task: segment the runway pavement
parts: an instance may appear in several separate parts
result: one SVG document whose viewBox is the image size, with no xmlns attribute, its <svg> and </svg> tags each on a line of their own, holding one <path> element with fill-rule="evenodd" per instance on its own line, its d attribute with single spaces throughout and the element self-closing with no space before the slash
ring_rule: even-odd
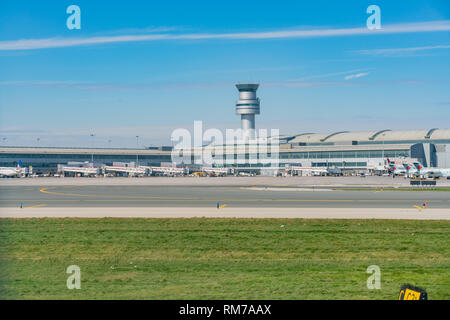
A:
<svg viewBox="0 0 450 320">
<path fill-rule="evenodd" d="M 273 187 L 242 187 L 238 186 L 224 187 L 212 186 L 206 187 L 182 186 L 55 186 L 51 187 L 43 186 L 0 186 L 0 212 L 4 207 L 19 208 L 56 207 L 60 208 L 99 207 L 123 207 L 131 208 L 135 207 L 214 208 L 218 205 L 226 204 L 228 208 L 371 208 L 387 208 L 410 209 L 423 204 L 427 199 L 427 208 L 432 209 L 450 209 L 450 193 L 443 191 L 381 191 L 377 190 L 363 191 L 335 191 L 331 189 L 325 189 Z"/>
<path fill-rule="evenodd" d="M 328 176 L 314 176 L 274 177 L 266 176 L 240 177 L 229 176 L 225 177 L 146 177 L 138 178 L 116 177 L 96 178 L 80 177 L 72 178 L 48 177 L 26 178 L 21 179 L 15 178 L 6 178 L 0 179 L 0 186 L 70 186 L 81 185 L 104 186 L 112 186 L 116 185 L 121 186 L 213 186 L 217 187 L 230 186 L 300 186 L 304 187 L 331 186 L 337 187 L 341 186 L 354 187 L 408 187 L 410 183 L 409 179 L 402 177 L 393 178 L 389 176 L 369 176 L 365 177 L 351 176 L 336 177 Z M 450 180 L 445 179 L 441 179 L 437 182 L 437 186 L 444 187 L 450 187 Z"/>
</svg>

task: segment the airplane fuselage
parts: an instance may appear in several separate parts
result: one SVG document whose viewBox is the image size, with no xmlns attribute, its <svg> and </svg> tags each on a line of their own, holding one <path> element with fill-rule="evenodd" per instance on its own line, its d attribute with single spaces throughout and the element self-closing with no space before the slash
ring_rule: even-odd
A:
<svg viewBox="0 0 450 320">
<path fill-rule="evenodd" d="M 0 167 L 0 176 L 6 176 L 10 177 L 19 175 L 21 172 L 20 168 L 6 167 Z"/>
</svg>

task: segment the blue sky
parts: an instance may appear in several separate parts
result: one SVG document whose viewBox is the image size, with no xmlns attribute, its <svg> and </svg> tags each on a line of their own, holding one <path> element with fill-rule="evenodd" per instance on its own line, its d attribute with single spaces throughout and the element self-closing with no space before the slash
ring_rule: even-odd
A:
<svg viewBox="0 0 450 320">
<path fill-rule="evenodd" d="M 203 120 L 204 126 L 222 129 L 240 127 L 239 117 L 235 115 L 234 104 L 238 96 L 234 83 L 250 81 L 260 83 L 261 112 L 256 121 L 258 128 L 279 128 L 281 133 L 324 132 L 349 130 L 450 128 L 450 1 L 444 1 L 108 1 L 16 1 L 2 0 L 0 14 L 0 143 L 8 145 L 72 146 L 92 146 L 89 133 L 95 133 L 94 147 L 135 147 L 138 134 L 140 146 L 170 144 L 170 132 L 176 128 L 192 128 L 194 120 Z M 81 30 L 69 30 L 66 26 L 66 7 L 76 3 L 81 9 Z M 367 6 L 377 4 L 381 10 L 381 30 L 366 30 Z"/>
</svg>

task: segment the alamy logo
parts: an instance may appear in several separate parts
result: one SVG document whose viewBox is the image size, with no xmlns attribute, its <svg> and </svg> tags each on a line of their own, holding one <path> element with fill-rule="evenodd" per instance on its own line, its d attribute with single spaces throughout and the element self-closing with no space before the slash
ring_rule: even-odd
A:
<svg viewBox="0 0 450 320">
<path fill-rule="evenodd" d="M 375 5 L 370 5 L 367 9 L 366 13 L 371 14 L 373 14 L 367 18 L 366 24 L 368 29 L 371 30 L 377 29 L 381 29 L 381 10 L 379 6 Z"/>
<path fill-rule="evenodd" d="M 194 129 L 193 136 L 188 129 L 180 128 L 174 130 L 171 135 L 171 140 L 175 145 L 172 151 L 171 158 L 174 163 L 205 165 L 210 165 L 226 166 L 240 164 L 260 164 L 271 167 L 278 167 L 279 163 L 279 129 L 270 129 L 270 135 L 267 129 L 261 129 L 257 130 L 253 129 L 246 130 L 238 129 L 226 129 L 225 137 L 219 129 L 214 128 L 210 128 L 204 131 L 202 121 L 194 121 Z"/>
<path fill-rule="evenodd" d="M 75 265 L 72 265 L 67 268 L 66 273 L 71 274 L 67 279 L 67 283 L 66 281 L 67 288 L 71 290 L 76 289 L 81 289 L 81 271 L 79 266 Z"/>
<path fill-rule="evenodd" d="M 71 5 L 67 7 L 66 12 L 68 14 L 72 14 L 67 18 L 66 25 L 69 30 L 77 29 L 81 29 L 81 11 L 79 6 L 75 5 Z"/>
<path fill-rule="evenodd" d="M 371 274 L 372 274 L 367 280 L 367 288 L 370 290 L 377 289 L 381 289 L 381 274 L 380 267 L 376 265 L 372 265 L 367 268 L 366 273 Z"/>
</svg>

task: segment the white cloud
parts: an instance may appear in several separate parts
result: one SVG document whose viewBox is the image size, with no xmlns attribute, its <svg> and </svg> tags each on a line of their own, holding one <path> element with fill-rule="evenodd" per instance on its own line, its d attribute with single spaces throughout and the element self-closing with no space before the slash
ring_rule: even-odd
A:
<svg viewBox="0 0 450 320">
<path fill-rule="evenodd" d="M 322 78 L 326 78 L 333 77 L 341 75 L 363 71 L 368 70 L 366 69 L 353 69 L 355 70 L 351 70 L 339 72 L 329 73 L 316 75 L 301 77 L 303 78 L 293 79 L 290 81 L 297 82 L 302 82 L 306 80 L 313 79 Z"/>
<path fill-rule="evenodd" d="M 450 45 L 438 45 L 434 46 L 425 46 L 419 47 L 399 48 L 379 49 L 367 50 L 363 50 L 355 51 L 358 53 L 366 55 L 393 55 L 398 54 L 413 53 L 419 51 L 431 50 L 440 49 L 449 49 Z"/>
<path fill-rule="evenodd" d="M 369 72 L 363 72 L 365 73 L 360 73 L 349 75 L 344 77 L 345 80 L 349 80 L 351 79 L 363 77 L 369 75 Z"/>
<path fill-rule="evenodd" d="M 450 20 L 437 21 L 413 23 L 406 23 L 387 25 L 378 30 L 370 30 L 365 27 L 333 29 L 289 30 L 284 30 L 261 32 L 237 33 L 202 33 L 196 34 L 192 33 L 188 34 L 161 33 L 157 34 L 102 36 L 82 38 L 58 38 L 36 39 L 27 39 L 0 41 L 0 51 L 17 50 L 31 50 L 49 48 L 70 47 L 77 46 L 113 43 L 172 40 L 216 40 L 220 39 L 225 40 L 278 39 L 307 38 L 328 37 L 362 35 L 377 35 L 401 33 L 431 32 L 444 31 L 450 31 Z"/>
</svg>

